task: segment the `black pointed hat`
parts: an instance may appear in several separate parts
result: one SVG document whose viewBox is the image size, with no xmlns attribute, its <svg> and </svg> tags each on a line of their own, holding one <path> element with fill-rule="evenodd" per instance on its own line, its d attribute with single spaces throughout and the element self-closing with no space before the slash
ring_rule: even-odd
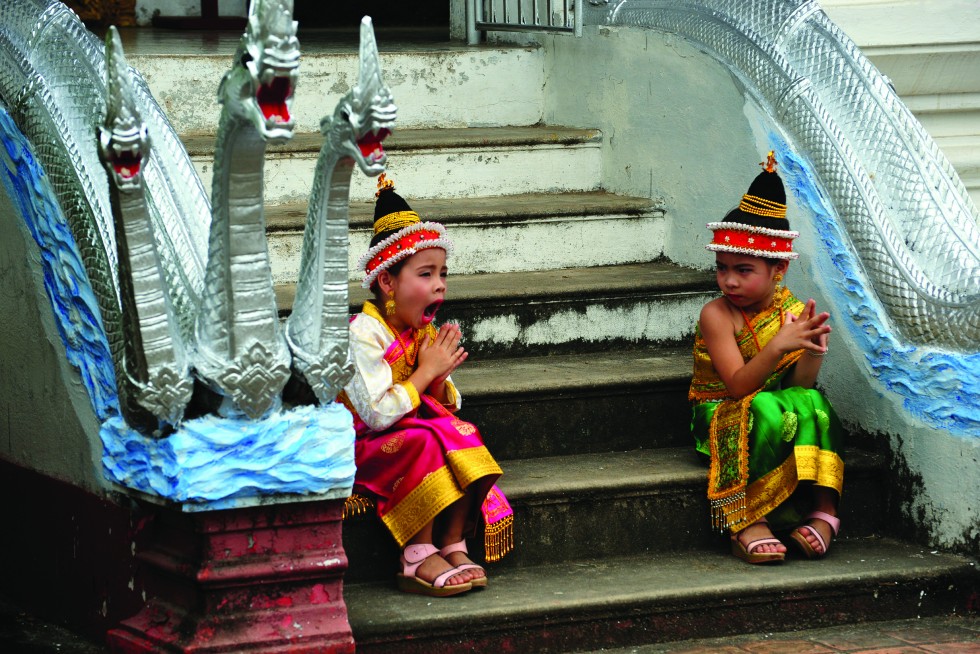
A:
<svg viewBox="0 0 980 654">
<path fill-rule="evenodd" d="M 374 227 L 369 249 L 359 259 L 358 266 L 365 270 L 365 278 L 362 283 L 363 288 L 370 288 L 380 273 L 394 264 L 423 249 L 437 247 L 444 249 L 448 256 L 453 250 L 453 244 L 446 234 L 445 226 L 434 222 L 422 222 L 419 216 L 400 195 L 395 192 L 393 182 L 382 173 L 379 178 L 374 217 Z"/>
<path fill-rule="evenodd" d="M 729 212 L 722 222 L 709 223 L 707 227 L 714 232 L 713 241 L 705 247 L 712 251 L 724 251 L 768 258 L 795 259 L 799 254 L 792 252 L 792 240 L 799 236 L 799 232 L 791 231 L 786 216 L 786 196 L 783 183 L 776 171 L 776 162 L 774 152 L 770 150 L 766 162 L 760 163 L 765 168 L 753 181 L 738 207 Z"/>
</svg>

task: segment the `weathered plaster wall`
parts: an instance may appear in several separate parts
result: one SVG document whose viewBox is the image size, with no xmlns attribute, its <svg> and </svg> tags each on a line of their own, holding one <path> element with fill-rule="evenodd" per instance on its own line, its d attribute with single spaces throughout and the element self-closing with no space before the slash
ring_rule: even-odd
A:
<svg viewBox="0 0 980 654">
<path fill-rule="evenodd" d="M 691 43 L 671 35 L 635 29 L 586 26 L 584 38 L 546 37 L 547 67 L 545 122 L 599 128 L 604 132 L 602 186 L 611 191 L 661 198 L 670 224 L 662 250 L 669 259 L 687 265 L 708 269 L 714 260 L 702 249 L 709 236 L 704 223 L 721 219 L 747 189 L 766 151 L 774 147 L 800 159 L 793 172 L 784 168 L 792 227 L 801 231 L 797 249 L 805 254 L 792 265 L 786 282 L 802 297 L 811 297 L 832 313 L 835 330 L 820 382 L 845 422 L 889 453 L 892 473 L 894 526 L 935 545 L 980 553 L 980 520 L 974 498 L 980 497 L 980 436 L 976 429 L 980 407 L 955 399 L 960 380 L 938 368 L 932 383 L 920 374 L 919 366 L 951 355 L 926 348 L 888 348 L 876 351 L 868 336 L 890 328 L 858 263 L 842 261 L 839 252 L 828 253 L 830 235 L 818 231 L 812 199 L 793 196 L 807 162 L 747 91 L 739 77 Z M 861 288 L 859 304 L 845 289 Z"/>
<path fill-rule="evenodd" d="M 703 248 L 709 236 L 704 224 L 719 219 L 734 206 L 757 171 L 755 142 L 743 112 L 744 94 L 738 79 L 690 43 L 675 36 L 629 28 L 585 26 L 583 38 L 564 36 L 546 37 L 546 84 L 544 122 L 599 129 L 603 132 L 602 187 L 613 192 L 661 199 L 670 222 L 663 248 L 674 261 L 706 268 L 711 262 Z"/>
<path fill-rule="evenodd" d="M 54 324 L 50 302 L 45 293 L 37 246 L 27 231 L 19 212 L 0 185 L 0 312 L 4 317 L 0 324 L 0 458 L 93 491 L 101 489 L 107 485 L 101 473 L 101 444 L 97 439 L 98 425 L 87 393 L 76 370 L 68 363 L 63 345 Z"/>
</svg>

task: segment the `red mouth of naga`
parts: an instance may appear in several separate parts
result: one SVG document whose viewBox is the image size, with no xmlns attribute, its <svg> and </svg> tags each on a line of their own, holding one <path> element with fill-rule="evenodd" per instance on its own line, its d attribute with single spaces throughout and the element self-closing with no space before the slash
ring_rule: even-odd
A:
<svg viewBox="0 0 980 654">
<path fill-rule="evenodd" d="M 266 120 L 272 120 L 278 123 L 287 123 L 290 119 L 290 115 L 286 100 L 290 95 L 291 89 L 289 80 L 284 77 L 276 77 L 268 84 L 260 85 L 256 95 L 257 102 Z"/>
<path fill-rule="evenodd" d="M 116 156 L 113 161 L 113 168 L 117 175 L 124 179 L 128 180 L 133 178 L 139 174 L 141 166 L 141 158 L 130 152 L 123 152 Z"/>
<path fill-rule="evenodd" d="M 379 160 L 384 153 L 382 142 L 391 132 L 389 129 L 381 129 L 376 134 L 372 131 L 367 134 L 358 141 L 358 145 L 362 155 L 366 159 L 370 159 L 373 155 L 375 160 Z"/>
</svg>

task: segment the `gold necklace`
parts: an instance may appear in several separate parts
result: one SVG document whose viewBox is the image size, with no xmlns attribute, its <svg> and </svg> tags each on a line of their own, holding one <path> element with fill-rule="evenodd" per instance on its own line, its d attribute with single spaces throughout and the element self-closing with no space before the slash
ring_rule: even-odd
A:
<svg viewBox="0 0 980 654">
<path fill-rule="evenodd" d="M 424 334 L 424 330 L 413 330 L 413 335 L 409 340 L 415 345 L 414 349 L 410 351 L 409 344 L 402 339 L 401 334 L 392 327 L 392 331 L 395 335 L 400 345 L 402 346 L 405 358 L 409 366 L 415 366 L 420 348 L 420 342 Z"/>
</svg>

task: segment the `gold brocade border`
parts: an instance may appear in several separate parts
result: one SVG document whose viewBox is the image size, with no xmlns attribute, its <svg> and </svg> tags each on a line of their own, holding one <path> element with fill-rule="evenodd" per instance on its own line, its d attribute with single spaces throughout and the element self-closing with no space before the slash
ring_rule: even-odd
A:
<svg viewBox="0 0 980 654">
<path fill-rule="evenodd" d="M 452 382 L 447 380 L 445 383 L 447 402 L 443 403 L 439 402 L 442 406 L 451 412 L 455 412 L 458 395 L 454 385 Z"/>
<path fill-rule="evenodd" d="M 709 424 L 709 445 L 711 458 L 707 493 L 713 527 L 721 529 L 747 524 L 749 506 L 747 502 L 748 458 L 748 440 L 749 430 L 748 420 L 751 402 L 761 389 L 738 400 L 725 400 L 720 403 Z M 762 387 L 767 388 L 778 380 L 781 375 L 803 355 L 803 349 L 785 354 Z M 738 457 L 736 478 L 732 479 L 731 463 L 721 459 L 726 453 Z"/>
<path fill-rule="evenodd" d="M 426 478 L 402 500 L 381 517 L 383 521 L 400 547 L 404 547 L 408 540 L 417 533 L 447 507 L 465 495 L 448 467 L 444 466 L 424 477 Z"/>
<path fill-rule="evenodd" d="M 396 382 L 403 387 L 409 396 L 411 403 L 413 409 L 417 408 L 421 402 L 418 392 L 414 385 L 411 381 L 405 380 L 406 381 Z"/>
<path fill-rule="evenodd" d="M 792 453 L 784 462 L 768 473 L 750 484 L 746 489 L 747 501 L 748 505 L 746 510 L 744 523 L 736 526 L 732 526 L 732 532 L 737 531 L 757 521 L 769 513 L 790 497 L 798 485 L 799 476 L 796 458 Z"/>
<path fill-rule="evenodd" d="M 799 479 L 803 480 L 814 481 L 816 485 L 831 488 L 842 494 L 844 474 L 844 462 L 837 453 L 827 450 L 823 450 L 816 446 L 795 446 L 795 454 Z"/>
<path fill-rule="evenodd" d="M 709 425 L 710 464 L 707 495 L 713 527 L 717 529 L 732 528 L 744 522 L 746 507 L 746 482 L 748 478 L 748 425 L 749 407 L 757 391 L 741 399 L 722 402 L 715 412 Z"/>
<path fill-rule="evenodd" d="M 465 488 L 478 479 L 488 475 L 502 475 L 502 470 L 484 445 L 470 448 L 448 451 L 447 458 L 461 487 Z"/>
</svg>

